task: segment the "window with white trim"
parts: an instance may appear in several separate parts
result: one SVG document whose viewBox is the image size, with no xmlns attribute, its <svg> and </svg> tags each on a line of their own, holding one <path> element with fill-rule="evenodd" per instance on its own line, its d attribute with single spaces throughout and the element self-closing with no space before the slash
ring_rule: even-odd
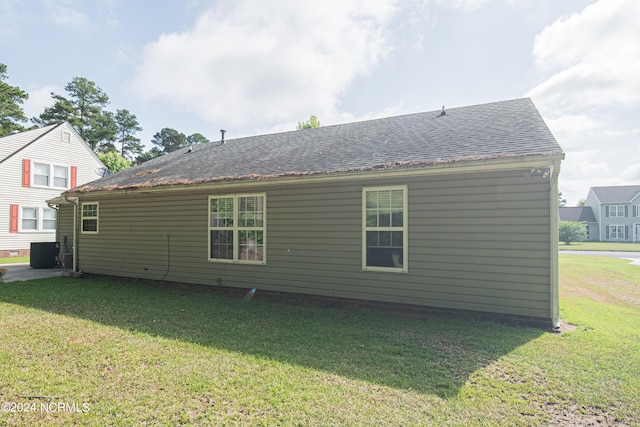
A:
<svg viewBox="0 0 640 427">
<path fill-rule="evenodd" d="M 623 205 L 612 205 L 610 206 L 609 207 L 609 216 L 612 217 L 625 217 L 625 206 Z"/>
<path fill-rule="evenodd" d="M 39 209 L 32 207 L 22 207 L 21 212 L 22 213 L 21 220 L 21 227 L 22 231 L 38 231 L 39 215 Z"/>
<path fill-rule="evenodd" d="M 42 208 L 42 231 L 56 231 L 57 212 L 56 210 L 49 208 Z"/>
<path fill-rule="evenodd" d="M 623 225 L 610 225 L 608 226 L 609 230 L 609 239 L 616 240 L 623 240 L 626 238 L 625 233 L 625 226 Z"/>
<path fill-rule="evenodd" d="M 89 203 L 82 203 L 81 212 L 81 229 L 82 233 L 87 234 L 97 234 L 99 230 L 98 224 L 99 218 L 99 204 L 96 202 Z"/>
<path fill-rule="evenodd" d="M 266 194 L 242 194 L 238 195 L 209 196 L 209 260 L 215 261 L 263 264 L 266 263 Z"/>
<path fill-rule="evenodd" d="M 45 163 L 35 162 L 34 160 L 32 170 L 33 178 L 32 182 L 34 186 L 67 189 L 69 188 L 70 178 L 70 167 Z"/>
<path fill-rule="evenodd" d="M 43 207 L 26 207 L 21 207 L 20 216 L 20 231 L 25 232 L 51 232 L 56 230 L 57 213 L 54 209 Z"/>
<path fill-rule="evenodd" d="M 408 228 L 407 191 L 407 186 L 391 186 L 387 187 L 377 187 L 363 188 L 362 202 L 363 206 L 363 270 L 408 272 L 408 262 L 407 257 L 408 247 L 407 232 Z"/>
</svg>

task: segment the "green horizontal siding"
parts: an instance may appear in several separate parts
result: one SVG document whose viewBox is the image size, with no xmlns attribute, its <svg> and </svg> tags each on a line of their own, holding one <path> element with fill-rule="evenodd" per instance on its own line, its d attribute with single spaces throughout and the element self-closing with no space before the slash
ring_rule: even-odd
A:
<svg viewBox="0 0 640 427">
<path fill-rule="evenodd" d="M 520 171 L 509 172 L 385 179 L 359 181 L 246 187 L 246 191 L 202 190 L 174 191 L 102 197 L 83 195 L 82 201 L 100 201 L 100 234 L 80 236 L 79 268 L 89 273 L 214 285 L 221 283 L 226 286 L 401 303 L 550 318 L 550 247 L 549 180 L 528 178 Z M 208 262 L 208 197 L 213 195 L 248 193 L 267 193 L 267 265 Z M 362 186 L 408 185 L 409 223 L 409 273 L 362 272 L 361 248 L 362 224 Z"/>
</svg>

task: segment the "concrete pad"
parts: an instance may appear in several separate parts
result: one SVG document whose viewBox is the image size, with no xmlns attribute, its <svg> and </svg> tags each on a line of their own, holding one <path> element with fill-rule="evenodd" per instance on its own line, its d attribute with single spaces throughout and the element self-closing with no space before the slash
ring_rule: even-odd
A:
<svg viewBox="0 0 640 427">
<path fill-rule="evenodd" d="M 25 263 L 26 264 L 6 264 L 0 265 L 0 267 L 5 268 L 7 272 L 4 277 L 4 282 L 22 281 L 42 278 L 55 277 L 59 277 L 64 272 L 71 272 L 71 269 L 66 269 L 61 267 L 38 269 L 31 268 L 30 265 Z"/>
</svg>

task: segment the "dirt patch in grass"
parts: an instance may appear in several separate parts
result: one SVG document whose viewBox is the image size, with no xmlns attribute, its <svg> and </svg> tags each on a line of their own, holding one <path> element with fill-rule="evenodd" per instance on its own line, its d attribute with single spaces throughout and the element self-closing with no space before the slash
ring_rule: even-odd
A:
<svg viewBox="0 0 640 427">
<path fill-rule="evenodd" d="M 600 408 L 589 406 L 582 406 L 572 405 L 567 408 L 560 408 L 554 404 L 547 404 L 545 409 L 549 416 L 549 421 L 548 425 L 553 426 L 619 426 L 623 427 L 632 425 L 613 416 L 606 411 Z"/>
<path fill-rule="evenodd" d="M 566 332 L 576 331 L 577 327 L 578 326 L 562 321 L 561 319 L 560 323 L 560 327 L 552 329 L 552 332 L 556 334 L 562 334 Z"/>
</svg>

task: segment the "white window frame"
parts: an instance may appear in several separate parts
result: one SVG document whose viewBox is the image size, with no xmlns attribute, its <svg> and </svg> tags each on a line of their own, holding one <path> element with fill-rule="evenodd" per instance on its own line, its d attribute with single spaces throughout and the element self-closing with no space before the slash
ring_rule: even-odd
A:
<svg viewBox="0 0 640 427">
<path fill-rule="evenodd" d="M 45 211 L 51 211 L 56 212 L 54 209 L 40 206 L 25 205 L 19 207 L 18 230 L 21 233 L 55 233 L 57 225 L 57 212 L 54 222 L 54 229 L 45 229 L 44 226 L 45 221 L 53 221 L 50 219 L 45 219 L 44 215 Z M 36 218 L 28 218 L 30 221 L 35 219 L 36 223 L 36 229 L 26 228 L 23 227 L 23 220 L 25 220 L 24 213 L 24 209 L 34 209 L 36 213 Z"/>
<path fill-rule="evenodd" d="M 610 205 L 609 208 L 609 217 L 625 217 L 625 205 Z"/>
<path fill-rule="evenodd" d="M 31 160 L 31 187 L 40 188 L 65 189 L 69 189 L 70 184 L 71 180 L 71 166 L 67 165 L 45 162 L 43 161 Z M 36 164 L 42 165 L 48 167 L 48 176 L 47 174 L 48 185 L 36 184 L 36 176 L 46 176 L 44 175 L 36 174 Z M 56 168 L 66 168 L 65 186 L 56 186 L 55 183 L 56 178 L 55 171 Z M 63 177 L 58 176 L 59 179 Z"/>
<path fill-rule="evenodd" d="M 41 210 L 41 230 L 44 232 L 53 232 L 55 233 L 57 229 L 57 210 L 47 207 L 43 207 Z M 48 212 L 54 212 L 55 214 L 55 218 L 53 219 L 45 218 L 45 213 Z M 46 221 L 50 221 L 49 222 L 53 221 L 53 228 L 49 229 L 45 228 L 44 226 Z"/>
<path fill-rule="evenodd" d="M 80 210 L 80 215 L 81 219 L 80 224 L 81 234 L 99 234 L 99 221 L 100 211 L 99 202 L 82 202 Z M 85 216 L 84 209 L 84 205 L 96 205 L 96 216 Z M 96 230 L 85 230 L 84 223 L 85 220 L 96 220 Z"/>
<path fill-rule="evenodd" d="M 612 225 L 608 225 L 609 230 L 608 237 L 609 235 L 609 240 L 626 240 L 625 225 L 615 224 L 610 224 Z M 622 233 L 622 237 L 618 237 L 620 234 L 618 230 L 619 229 L 621 229 Z M 616 237 L 612 237 L 615 233 Z M 613 231 L 616 230 L 615 232 Z"/>
<path fill-rule="evenodd" d="M 209 262 L 231 263 L 261 265 L 266 265 L 267 261 L 267 200 L 266 193 L 240 193 L 236 194 L 222 194 L 209 196 L 207 204 L 207 222 L 208 226 L 207 233 L 208 237 L 207 258 Z M 239 199 L 250 197 L 262 197 L 262 226 L 241 227 L 239 223 Z M 262 233 L 262 243 L 261 247 L 256 246 L 256 250 L 261 249 L 262 253 L 262 259 L 250 260 L 252 259 L 241 259 L 240 233 L 244 231 L 254 231 Z M 232 248 L 233 254 L 232 258 L 212 258 L 211 236 L 212 232 L 218 230 L 226 230 L 232 232 Z M 232 226 L 222 226 L 212 225 L 211 204 L 214 199 L 233 199 L 233 211 Z"/>
<path fill-rule="evenodd" d="M 362 270 L 367 271 L 408 273 L 408 267 L 409 263 L 408 254 L 408 185 L 398 185 L 394 186 L 362 187 Z M 403 214 L 402 226 L 367 226 L 367 193 L 374 191 L 390 191 L 393 190 L 401 190 L 403 193 Z M 391 266 L 387 267 L 383 266 L 373 266 L 367 265 L 368 246 L 367 245 L 367 231 L 400 231 L 403 233 L 402 252 L 401 257 L 402 263 L 401 267 L 397 267 Z"/>
</svg>

